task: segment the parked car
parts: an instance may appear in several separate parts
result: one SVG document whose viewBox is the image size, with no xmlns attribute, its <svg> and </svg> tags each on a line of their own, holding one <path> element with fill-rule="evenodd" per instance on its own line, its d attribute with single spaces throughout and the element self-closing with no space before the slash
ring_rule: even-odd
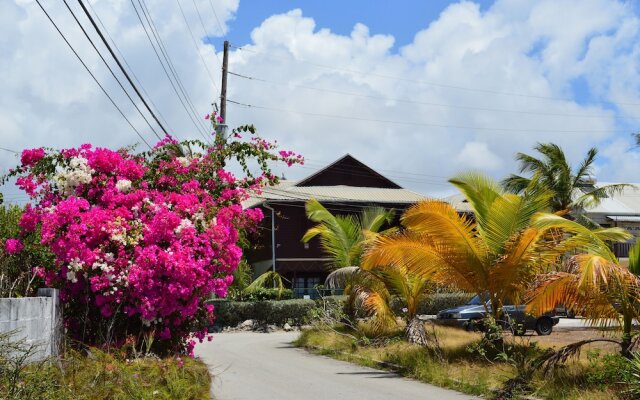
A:
<svg viewBox="0 0 640 400">
<path fill-rule="evenodd" d="M 506 321 L 502 322 L 503 327 L 511 329 L 515 335 L 524 335 L 527 330 L 535 330 L 537 334 L 542 336 L 551 334 L 555 325 L 559 322 L 559 318 L 552 313 L 547 313 L 537 317 L 526 313 L 526 305 L 517 305 L 507 304 L 503 306 L 503 310 L 507 316 Z M 462 327 L 469 330 L 482 329 L 482 322 L 487 315 L 487 309 L 491 312 L 491 307 L 488 303 L 486 309 L 484 302 L 479 296 L 474 296 L 467 304 L 454 308 L 441 311 L 437 314 L 437 322 L 445 325 Z"/>
</svg>

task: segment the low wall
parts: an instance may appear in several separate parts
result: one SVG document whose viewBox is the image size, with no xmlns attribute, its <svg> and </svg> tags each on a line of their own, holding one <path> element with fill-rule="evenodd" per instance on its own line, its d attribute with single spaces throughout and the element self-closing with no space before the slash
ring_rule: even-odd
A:
<svg viewBox="0 0 640 400">
<path fill-rule="evenodd" d="M 62 317 L 62 310 L 59 299 L 59 292 L 55 289 L 38 289 L 38 297 L 16 298 L 0 298 L 0 332 L 8 332 L 15 331 L 14 340 L 24 339 L 27 345 L 36 345 L 36 350 L 32 359 L 41 360 L 53 356 L 58 356 L 61 350 L 63 330 Z"/>
</svg>

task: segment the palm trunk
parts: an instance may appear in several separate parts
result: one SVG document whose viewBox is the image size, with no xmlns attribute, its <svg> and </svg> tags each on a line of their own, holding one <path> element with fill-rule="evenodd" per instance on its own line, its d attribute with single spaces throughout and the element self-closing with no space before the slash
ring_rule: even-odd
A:
<svg viewBox="0 0 640 400">
<path fill-rule="evenodd" d="M 422 322 L 418 317 L 413 317 L 408 323 L 406 328 L 406 332 L 407 340 L 411 343 L 416 344 L 422 346 L 426 346 L 428 343 L 428 339 L 423 320 Z"/>
</svg>

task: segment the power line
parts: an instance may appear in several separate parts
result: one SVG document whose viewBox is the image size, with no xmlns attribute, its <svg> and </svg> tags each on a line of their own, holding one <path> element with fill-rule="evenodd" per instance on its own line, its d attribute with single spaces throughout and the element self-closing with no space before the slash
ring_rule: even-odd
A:
<svg viewBox="0 0 640 400">
<path fill-rule="evenodd" d="M 140 109 L 136 103 L 131 97 L 128 92 L 123 85 L 101 53 L 96 46 L 93 41 L 84 28 L 69 5 L 67 0 L 63 0 L 66 7 L 80 28 L 87 39 L 102 61 L 118 84 L 127 97 L 154 134 L 160 141 L 161 138 L 157 132 Z"/>
<path fill-rule="evenodd" d="M 480 127 L 452 125 L 429 123 L 407 121 L 393 120 L 387 120 L 371 118 L 366 118 L 342 115 L 327 114 L 301 111 L 272 107 L 256 105 L 238 102 L 228 99 L 229 103 L 235 104 L 243 107 L 303 115 L 308 116 L 337 119 L 381 123 L 415 126 L 422 126 L 440 128 L 493 131 L 502 132 L 520 132 L 551 133 L 579 134 L 588 133 L 600 133 L 605 130 L 547 130 L 533 129 Z M 624 132 L 612 130 L 606 132 Z"/>
<path fill-rule="evenodd" d="M 19 154 L 19 152 L 6 148 L 2 147 L 0 147 L 0 150 L 7 151 L 5 152 L 10 152 L 15 154 Z"/>
<path fill-rule="evenodd" d="M 150 12 L 146 4 L 146 0 L 138 0 L 138 3 L 141 7 L 146 20 L 151 28 L 153 34 L 160 46 L 161 51 L 170 69 L 178 84 L 178 86 L 183 94 L 196 120 L 202 128 L 201 134 L 206 141 L 208 140 L 206 135 L 207 129 L 206 125 L 202 121 L 202 117 L 205 113 L 199 114 L 197 111 L 180 77 L 162 38 Z"/>
<path fill-rule="evenodd" d="M 197 42 L 189 24 L 183 9 L 180 4 L 179 0 L 176 0 L 182 16 L 191 38 L 195 48 L 196 52 L 199 56 L 202 62 L 213 85 L 217 92 L 219 92 L 219 88 L 215 81 L 211 72 L 208 67 L 206 62 L 198 48 Z M 214 53 L 219 62 L 220 62 L 219 56 L 217 54 L 214 49 Z M 206 35 L 206 30 L 205 33 Z"/>
<path fill-rule="evenodd" d="M 130 0 L 132 6 L 150 44 L 167 78 L 168 79 L 173 90 L 190 120 L 196 129 L 201 132 L 201 126 L 199 126 L 193 118 L 184 101 L 180 95 L 164 64 L 160 55 L 147 29 L 133 0 Z"/>
<path fill-rule="evenodd" d="M 110 101 L 113 105 L 127 122 L 144 143 L 151 149 L 152 148 L 148 142 L 144 138 L 131 122 L 109 94 L 91 71 L 64 35 L 41 4 L 40 0 L 36 0 L 36 2 L 60 35 L 67 45 L 71 50 L 83 66 Z"/>
<path fill-rule="evenodd" d="M 140 79 L 136 75 L 134 70 L 128 62 L 123 52 L 121 51 L 116 42 L 110 34 L 104 23 L 102 21 L 99 15 L 93 7 L 90 1 L 87 3 L 89 7 L 98 21 L 103 31 L 107 36 L 111 42 L 115 49 L 118 54 L 126 66 L 143 93 L 149 100 L 151 104 L 155 109 L 159 116 L 167 127 L 173 132 L 175 131 L 170 125 L 167 120 L 161 112 L 159 107 L 154 103 L 151 97 L 145 89 Z"/>
<path fill-rule="evenodd" d="M 84 12 L 90 21 L 92 25 L 111 55 L 126 78 L 127 80 L 143 103 L 145 107 L 166 135 L 169 135 L 169 133 L 148 104 L 130 77 L 128 73 L 121 63 L 108 42 L 105 38 L 92 16 L 87 9 L 84 4 L 82 0 L 78 0 L 78 1 Z"/>
<path fill-rule="evenodd" d="M 207 36 L 207 30 L 204 23 L 200 12 L 195 1 L 196 0 L 192 0 L 193 4 L 195 9 L 201 26 L 203 30 L 205 36 Z M 221 63 L 221 61 L 219 57 L 215 51 L 214 52 L 214 53 L 219 62 Z M 175 0 L 178 1 L 179 4 L 179 0 Z"/>
<path fill-rule="evenodd" d="M 222 34 L 224 38 L 226 35 L 225 31 L 215 10 L 212 0 L 209 0 L 209 4 L 214 15 L 216 21 L 220 30 L 221 36 Z"/>
<path fill-rule="evenodd" d="M 565 102 L 572 100 L 559 97 L 534 95 L 478 88 L 474 88 L 456 85 L 420 80 L 411 79 L 399 76 L 395 76 L 363 71 L 317 63 L 295 58 L 294 61 L 310 65 L 319 68 L 334 70 L 356 74 L 367 76 L 372 76 L 392 80 L 414 83 L 424 85 L 481 93 L 487 93 L 499 95 L 538 99 L 547 100 L 552 100 Z M 262 53 L 244 48 L 244 47 L 231 45 L 232 47 L 239 50 L 257 54 L 267 54 L 274 59 L 272 54 L 266 53 Z M 640 103 L 615 102 L 621 105 L 640 106 Z"/>
<path fill-rule="evenodd" d="M 541 115 L 570 117 L 583 118 L 603 118 L 624 119 L 639 120 L 634 117 L 614 116 L 608 114 L 592 115 L 571 114 L 563 113 L 541 112 L 522 110 L 516 110 L 458 105 L 419 101 L 401 98 L 396 98 L 377 95 L 370 95 L 333 89 L 321 88 L 307 85 L 278 82 L 245 75 L 229 71 L 229 74 L 248 80 L 274 85 L 289 87 L 300 88 L 308 90 L 324 92 L 341 95 L 355 97 L 366 98 L 404 103 L 449 108 L 510 113 L 518 114 Z"/>
</svg>

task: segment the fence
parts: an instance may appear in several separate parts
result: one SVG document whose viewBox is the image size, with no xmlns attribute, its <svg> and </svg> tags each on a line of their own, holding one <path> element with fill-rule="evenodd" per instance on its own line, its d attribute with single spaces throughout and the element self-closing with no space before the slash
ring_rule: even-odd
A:
<svg viewBox="0 0 640 400">
<path fill-rule="evenodd" d="M 14 298 L 0 298 L 0 332 L 15 332 L 14 339 L 18 340 L 25 339 L 25 344 L 35 346 L 33 360 L 41 360 L 53 356 L 58 356 L 61 350 L 63 333 L 62 310 L 59 299 L 59 292 L 55 289 L 38 289 L 38 297 Z"/>
</svg>

